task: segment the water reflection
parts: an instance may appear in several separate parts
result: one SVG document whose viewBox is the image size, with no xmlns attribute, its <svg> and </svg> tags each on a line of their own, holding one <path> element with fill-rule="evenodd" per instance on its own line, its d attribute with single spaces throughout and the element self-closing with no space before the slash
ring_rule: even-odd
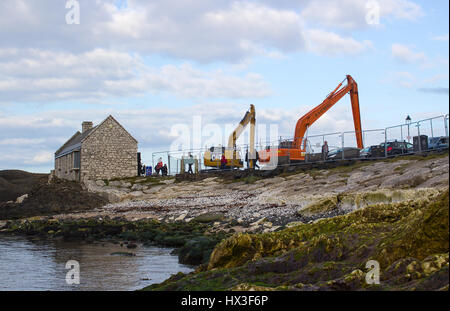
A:
<svg viewBox="0 0 450 311">
<path fill-rule="evenodd" d="M 0 290 L 135 290 L 154 283 L 162 282 L 171 275 L 180 271 L 186 273 L 192 271 L 190 267 L 178 264 L 178 257 L 170 255 L 171 249 L 154 247 L 147 247 L 141 246 L 136 249 L 129 250 L 117 244 L 107 243 L 94 243 L 58 241 L 31 240 L 20 237 L 10 237 L 0 236 Z M 80 264 L 80 285 L 67 285 L 65 279 L 68 270 L 64 266 L 68 260 L 77 260 Z M 134 252 L 136 256 L 124 256 L 110 255 L 115 252 Z"/>
</svg>

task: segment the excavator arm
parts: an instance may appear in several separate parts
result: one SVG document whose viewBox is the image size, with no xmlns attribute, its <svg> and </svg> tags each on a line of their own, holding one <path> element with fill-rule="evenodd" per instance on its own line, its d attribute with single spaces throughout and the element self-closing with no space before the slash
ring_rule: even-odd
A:
<svg viewBox="0 0 450 311">
<path fill-rule="evenodd" d="M 254 130 L 256 118 L 255 108 L 254 105 L 250 105 L 250 110 L 246 112 L 245 116 L 243 118 L 238 125 L 234 131 L 230 134 L 228 142 L 228 148 L 235 148 L 236 146 L 236 142 L 244 130 L 246 126 L 250 123 L 251 125 L 251 131 L 253 127 L 253 132 Z M 250 135 L 250 139 L 252 139 L 252 136 L 255 137 L 253 136 L 255 135 Z"/>
<path fill-rule="evenodd" d="M 214 167 L 219 168 L 221 165 L 221 156 L 224 155 L 227 161 L 227 166 L 236 168 L 243 167 L 243 163 L 236 149 L 236 143 L 238 139 L 243 132 L 246 126 L 250 123 L 250 142 L 248 158 L 249 162 L 250 168 L 254 168 L 255 154 L 256 156 L 255 147 L 255 128 L 256 116 L 255 109 L 254 105 L 250 105 L 250 109 L 246 113 L 243 119 L 239 123 L 235 130 L 231 134 L 229 137 L 228 144 L 227 148 L 223 147 L 218 148 L 216 147 L 212 147 L 204 152 L 204 165 L 208 167 Z M 217 154 L 216 150 L 220 150 L 220 154 Z"/>
<path fill-rule="evenodd" d="M 252 104 L 247 112 L 236 128 L 229 137 L 228 144 L 228 148 L 233 149 L 233 162 L 236 158 L 236 142 L 237 140 L 243 132 L 246 126 L 250 123 L 250 138 L 249 155 L 250 167 L 253 168 L 255 155 L 255 142 L 254 144 L 255 136 L 255 130 L 256 114 L 254 105 Z"/>
<path fill-rule="evenodd" d="M 307 129 L 332 107 L 343 97 L 349 92 L 350 94 L 355 130 L 357 144 L 358 148 L 363 149 L 362 130 L 360 115 L 359 103 L 358 88 L 357 84 L 351 76 L 347 75 L 346 79 L 348 84 L 342 87 L 344 81 L 337 86 L 333 92 L 331 92 L 323 102 L 299 119 L 296 125 L 295 133 L 294 137 L 293 148 L 298 149 L 306 150 L 306 139 L 304 139 Z"/>
</svg>

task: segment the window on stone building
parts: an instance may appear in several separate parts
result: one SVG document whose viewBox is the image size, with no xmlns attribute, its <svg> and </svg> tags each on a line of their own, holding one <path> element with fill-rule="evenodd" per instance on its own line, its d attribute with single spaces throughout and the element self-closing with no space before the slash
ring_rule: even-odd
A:
<svg viewBox="0 0 450 311">
<path fill-rule="evenodd" d="M 81 160 L 80 153 L 79 151 L 75 151 L 73 154 L 73 166 L 75 169 L 79 169 L 80 168 Z"/>
</svg>

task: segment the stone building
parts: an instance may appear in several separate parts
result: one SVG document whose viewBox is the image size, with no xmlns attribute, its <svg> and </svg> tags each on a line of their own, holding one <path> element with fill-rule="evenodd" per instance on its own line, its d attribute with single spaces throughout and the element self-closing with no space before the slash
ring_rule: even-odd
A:
<svg viewBox="0 0 450 311">
<path fill-rule="evenodd" d="M 82 132 L 77 131 L 67 142 L 56 151 L 55 156 L 55 166 L 54 175 L 59 178 L 78 181 L 119 178 L 137 176 L 137 160 L 138 142 L 110 115 L 102 122 L 94 127 L 92 122 L 86 121 L 82 123 Z"/>
</svg>

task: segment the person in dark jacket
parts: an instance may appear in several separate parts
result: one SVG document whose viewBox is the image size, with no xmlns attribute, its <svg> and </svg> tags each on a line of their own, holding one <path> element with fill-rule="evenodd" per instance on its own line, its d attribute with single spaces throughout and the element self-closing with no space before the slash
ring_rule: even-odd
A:
<svg viewBox="0 0 450 311">
<path fill-rule="evenodd" d="M 162 172 L 162 176 L 166 176 L 168 175 L 168 171 L 167 164 L 164 164 L 161 170 Z"/>
<path fill-rule="evenodd" d="M 193 171 L 192 167 L 193 163 L 192 164 L 193 157 L 191 153 L 189 153 L 189 157 L 191 161 L 192 162 L 188 163 L 188 168 L 189 166 L 188 171 L 189 174 L 194 174 Z"/>
<path fill-rule="evenodd" d="M 260 169 L 259 165 L 257 163 L 259 160 L 259 155 L 257 151 L 256 152 L 256 156 L 253 162 L 254 166 L 254 168 L 256 168 Z M 247 164 L 247 167 L 250 168 L 250 164 L 249 153 L 247 149 L 245 160 Z"/>
<path fill-rule="evenodd" d="M 256 168 L 260 169 L 259 165 L 257 163 L 259 160 L 259 154 L 257 150 L 256 152 L 256 158 L 254 162 L 254 164 L 255 168 Z"/>
<path fill-rule="evenodd" d="M 324 161 L 326 161 L 328 157 L 329 149 L 327 141 L 324 141 L 324 143 L 322 147 L 322 157 Z"/>
</svg>

